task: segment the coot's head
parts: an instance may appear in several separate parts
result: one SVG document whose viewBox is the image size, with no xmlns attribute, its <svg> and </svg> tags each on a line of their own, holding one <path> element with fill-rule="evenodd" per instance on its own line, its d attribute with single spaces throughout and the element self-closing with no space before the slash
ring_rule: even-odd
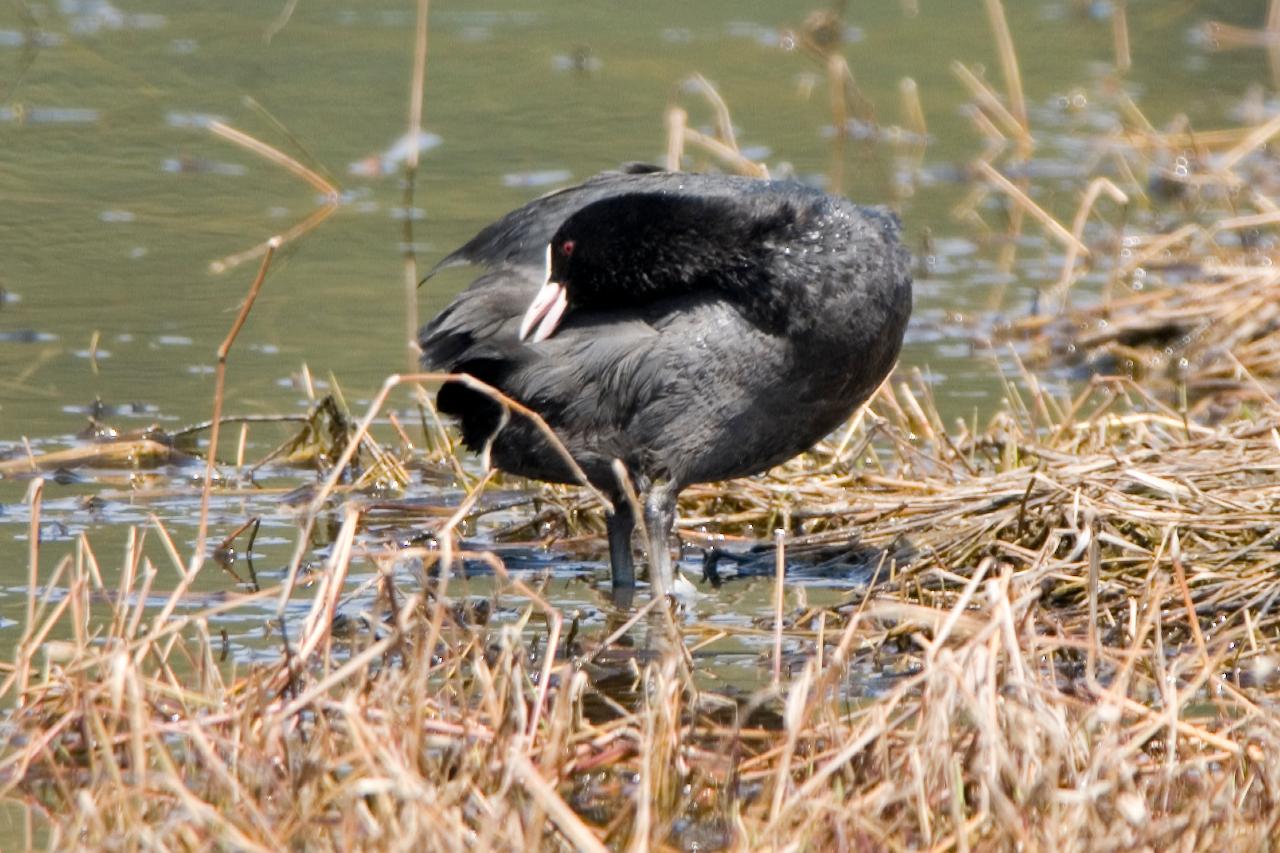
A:
<svg viewBox="0 0 1280 853">
<path fill-rule="evenodd" d="M 568 311 L 578 308 L 597 310 L 623 309 L 708 287 L 727 293 L 752 291 L 749 279 L 761 255 L 772 248 L 771 237 L 777 237 L 798 219 L 797 206 L 774 195 L 759 194 L 698 196 L 676 193 L 627 193 L 600 200 L 581 209 L 562 224 L 546 248 L 546 282 L 524 315 L 520 329 L 520 339 L 535 342 L 549 338 Z"/>
</svg>

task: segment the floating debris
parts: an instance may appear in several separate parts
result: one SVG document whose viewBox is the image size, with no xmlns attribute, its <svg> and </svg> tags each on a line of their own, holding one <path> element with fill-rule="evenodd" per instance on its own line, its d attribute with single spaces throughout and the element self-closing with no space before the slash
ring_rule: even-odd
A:
<svg viewBox="0 0 1280 853">
<path fill-rule="evenodd" d="M 572 178 L 572 171 L 565 169 L 547 169 L 504 174 L 502 178 L 503 186 L 513 188 L 543 187 L 566 182 Z"/>
<path fill-rule="evenodd" d="M 225 124 L 227 119 L 221 115 L 193 112 L 171 111 L 166 114 L 166 122 L 169 127 L 188 129 L 206 129 L 215 124 Z"/>
<path fill-rule="evenodd" d="M 143 13 L 126 13 L 107 0 L 58 0 L 58 7 L 60 14 L 69 19 L 69 31 L 77 35 L 95 35 L 105 31 L 136 30 L 158 30 L 167 26 L 167 18 L 161 14 Z"/>
<path fill-rule="evenodd" d="M 247 172 L 247 168 L 241 164 L 221 162 L 204 158 L 190 157 L 164 159 L 161 165 L 161 171 L 178 174 L 209 174 L 232 177 L 244 176 Z"/>
<path fill-rule="evenodd" d="M 85 405 L 68 405 L 62 407 L 62 411 L 71 414 L 80 414 L 85 415 L 93 421 L 100 421 L 108 417 L 153 417 L 159 413 L 159 409 L 156 405 L 137 401 L 119 404 L 110 404 L 96 398 L 93 402 Z"/>
<path fill-rule="evenodd" d="M 409 133 L 403 136 L 384 152 L 350 163 L 347 170 L 349 174 L 364 177 L 373 177 L 389 175 L 401 170 L 416 146 L 417 153 L 424 153 L 437 147 L 443 142 L 439 135 L 425 131 L 419 131 L 414 138 Z"/>
<path fill-rule="evenodd" d="M 599 72 L 603 67 L 603 62 L 589 47 L 581 46 L 575 48 L 568 54 L 558 54 L 552 57 L 552 68 L 558 71 L 582 74 L 593 74 Z"/>
<path fill-rule="evenodd" d="M 65 43 L 65 37 L 60 34 L 44 31 L 21 31 L 0 29 L 0 48 L 21 48 L 33 46 L 40 48 L 48 48 L 59 47 Z"/>
<path fill-rule="evenodd" d="M 765 47 L 774 48 L 781 46 L 783 40 L 782 34 L 778 29 L 765 26 L 755 22 L 745 21 L 730 21 L 725 26 L 725 32 L 729 37 L 750 39 Z"/>
<path fill-rule="evenodd" d="M 37 125 L 44 124 L 94 124 L 100 120 L 101 114 L 99 110 L 88 108 L 46 107 L 18 105 L 0 107 L 0 122 Z"/>
<path fill-rule="evenodd" d="M 30 329 L 18 329 L 14 330 L 0 330 L 0 343 L 46 343 L 58 340 L 58 336 L 51 333 Z"/>
<path fill-rule="evenodd" d="M 389 217 L 395 221 L 422 221 L 426 219 L 426 211 L 422 208 L 418 207 L 406 208 L 400 206 L 396 206 L 388 209 Z"/>
</svg>

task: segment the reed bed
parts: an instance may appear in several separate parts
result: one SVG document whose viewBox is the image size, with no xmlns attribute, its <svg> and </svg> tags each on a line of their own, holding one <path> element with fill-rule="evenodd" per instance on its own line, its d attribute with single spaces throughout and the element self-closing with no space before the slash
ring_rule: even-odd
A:
<svg viewBox="0 0 1280 853">
<path fill-rule="evenodd" d="M 28 845 L 59 849 L 923 849 L 1270 849 L 1280 837 L 1280 574 L 1280 421 L 1274 247 L 1254 234 L 1280 221 L 1263 191 L 1277 119 L 1220 132 L 1158 131 L 1121 95 L 1127 126 L 1106 141 L 1070 226 L 1038 204 L 1022 165 L 1037 146 L 1003 3 L 984 3 L 998 48 L 1004 95 L 964 63 L 954 65 L 986 145 L 959 217 L 981 223 L 984 199 L 999 193 L 1010 215 L 1004 262 L 1011 267 L 1024 223 L 1040 226 L 1065 251 L 1061 280 L 1043 289 L 1048 313 L 1012 325 L 1046 363 L 1087 356 L 1096 375 L 1071 399 L 1057 396 L 1016 358 L 1001 410 L 987 423 L 944 423 L 922 374 L 900 375 L 830 441 L 761 478 L 687 489 L 680 507 L 685 548 L 707 547 L 706 577 L 728 587 L 774 577 L 772 607 L 748 628 L 708 618 L 697 600 L 606 604 L 604 623 L 587 625 L 549 600 L 543 575 L 510 570 L 500 555 L 511 540 L 556 549 L 601 530 L 600 501 L 583 490 L 547 487 L 499 524 L 480 497 L 498 478 L 466 469 L 423 395 L 420 411 L 428 449 L 416 449 L 395 415 L 379 420 L 392 389 L 429 377 L 392 377 L 359 422 L 336 399 L 321 400 L 296 437 L 246 469 L 244 425 L 234 468 L 249 475 L 264 463 L 315 470 L 320 483 L 302 488 L 297 550 L 280 586 L 239 581 L 232 592 L 199 599 L 189 593 L 210 563 L 201 549 L 185 560 L 162 521 L 131 530 L 117 565 L 84 536 L 54 564 L 39 541 L 44 473 L 68 468 L 174 464 L 182 436 L 116 436 L 91 447 L 4 459 L 0 476 L 31 476 L 27 613 L 13 663 L 0 669 L 6 713 L 0 732 L 0 795 L 30 816 Z M 687 145 L 749 174 L 719 95 L 699 78 L 693 87 L 720 117 L 712 136 L 689 130 L 683 105 L 668 110 L 669 161 L 680 164 Z M 840 31 L 819 15 L 797 37 L 828 75 L 835 128 L 861 112 L 851 69 L 823 33 Z M 258 524 L 208 530 L 208 502 L 240 487 L 215 473 L 220 391 L 211 423 L 197 540 L 226 557 Z M 1095 223 L 1096 206 L 1146 200 L 1154 187 L 1191 203 L 1174 229 Z M 746 635 L 761 649 L 750 690 L 707 677 L 704 651 Z M 389 496 L 424 471 L 468 486 L 458 503 L 425 511 Z M 247 616 L 269 626 L 276 654 L 235 655 L 223 619 Z M 785 576 L 838 580 L 848 595 L 815 607 Z M 911 147 L 921 157 L 925 129 L 914 82 L 902 81 Z M 232 343 L 272 258 L 266 242 L 259 277 L 219 355 L 219 389 Z M 1107 270 L 1101 299 L 1086 305 L 1072 289 L 1091 268 Z M 1117 72 L 1131 64 L 1123 2 L 1113 25 Z M 479 564 L 493 571 L 484 599 L 455 576 Z M 307 562 L 317 524 L 335 531 L 322 556 Z M 302 579 L 311 585 L 306 614 L 285 607 Z M 408 542 L 390 518 L 410 518 L 427 535 Z M 420 24 L 415 81 L 423 75 L 426 40 Z"/>
<path fill-rule="evenodd" d="M 1275 395 L 1280 383 L 1280 279 L 1266 260 L 1229 268 L 1211 267 L 1190 281 L 1158 285 L 1074 311 L 1056 321 L 1044 317 L 1016 322 L 1017 333 L 1030 336 L 1034 343 L 1031 358 L 1037 363 L 1106 372 L 1119 372 L 1146 381 L 1150 387 L 1176 391 L 1197 417 L 1218 417 L 1241 403 L 1254 410 L 1276 410 Z"/>
<path fill-rule="evenodd" d="M 243 590 L 196 610 L 179 600 L 184 583 L 157 609 L 146 602 L 158 574 L 188 572 L 175 550 L 170 570 L 148 562 L 139 530 L 114 585 L 87 539 L 54 568 L 33 547 L 28 625 L 2 689 L 11 706 L 0 765 L 5 795 L 41 815 L 49 846 L 272 849 L 517 849 L 1022 847 L 1064 849 L 1168 845 L 1262 850 L 1277 831 L 1280 673 L 1279 583 L 1280 418 L 1207 426 L 1183 419 L 1124 378 L 1098 379 L 1075 400 L 1055 400 L 1028 377 L 1009 385 L 1008 407 L 983 428 L 943 426 L 921 378 L 882 389 L 872 407 L 835 440 L 762 479 L 691 490 L 682 510 L 692 541 L 701 529 L 788 526 L 784 552 L 794 571 L 818 548 L 857 549 L 873 576 L 840 604 L 815 609 L 794 595 L 757 633 L 778 638 L 777 651 L 763 653 L 756 692 L 719 691 L 700 676 L 697 652 L 726 635 L 724 626 L 701 621 L 697 602 L 617 610 L 604 627 L 578 630 L 540 593 L 537 579 L 508 573 L 493 553 L 469 553 L 452 519 L 432 520 L 439 544 L 414 551 L 436 568 L 420 583 L 393 569 L 409 553 L 391 541 L 369 546 L 368 498 L 347 494 L 324 510 L 341 524 L 305 619 L 278 622 L 282 651 L 273 663 L 236 664 L 216 628 L 220 614 L 264 606 L 279 589 Z M 491 601 L 515 602 L 513 619 L 487 618 L 488 608 L 454 595 L 440 558 L 447 554 L 495 566 Z M 366 631 L 344 632 L 334 616 L 356 554 L 379 565 Z M 545 500 L 573 504 L 578 493 L 547 488 Z M 29 493 L 38 526 L 41 480 Z M 169 540 L 158 521 L 148 534 Z"/>
<path fill-rule="evenodd" d="M 1280 120 L 1267 106 L 1262 86 L 1251 86 L 1238 106 L 1238 126 L 1203 128 L 1180 113 L 1159 127 L 1130 95 L 1122 78 L 1132 68 L 1126 3 L 1113 4 L 1114 72 L 1095 85 L 1072 87 L 1060 101 L 1063 112 L 1089 112 L 1098 126 L 1112 125 L 1064 156 L 1081 167 L 1079 177 L 1037 176 L 1036 159 L 1062 134 L 1059 129 L 1036 127 L 1026 105 L 1015 46 L 999 0 L 985 3 L 999 59 L 1003 92 L 976 65 L 953 61 L 952 73 L 970 97 L 965 109 L 982 149 L 967 165 L 969 190 L 952 214 L 998 250 L 998 269 L 1014 274 L 1025 230 L 1040 230 L 1047 248 L 1061 250 L 1057 279 L 1037 274 L 1034 310 L 995 329 L 995 339 L 1027 342 L 1026 355 L 1037 368 L 1071 368 L 1076 375 L 1120 373 L 1138 378 L 1199 416 L 1220 419 L 1231 413 L 1272 407 L 1280 381 L 1280 281 L 1276 235 L 1280 212 L 1272 198 L 1280 181 L 1280 162 L 1273 151 Z M 1204 28 L 1216 50 L 1268 45 L 1273 68 L 1280 3 L 1270 2 L 1264 29 L 1245 30 L 1211 22 Z M 1007 310 L 1004 287 L 994 289 L 990 307 Z M 978 336 L 985 342 L 993 330 L 984 327 Z M 1065 210 L 1061 198 L 1074 199 Z"/>
<path fill-rule="evenodd" d="M 1114 124 L 1115 129 L 1090 139 L 1079 179 L 1038 186 L 1034 166 L 1038 142 L 1055 134 L 1030 127 L 1025 110 L 1018 110 L 1017 65 L 1010 43 L 998 38 L 1009 93 L 1005 98 L 969 67 L 957 61 L 952 70 L 973 98 L 967 109 L 984 149 L 969 165 L 971 191 L 954 213 L 1001 246 L 1000 269 L 1014 271 L 1020 236 L 1029 222 L 1063 251 L 1057 280 L 1038 281 L 1034 310 L 996 330 L 997 339 L 1027 341 L 1030 361 L 1040 367 L 1069 367 L 1083 373 L 1123 373 L 1200 408 L 1195 414 L 1219 418 L 1239 405 L 1271 407 L 1280 382 L 1280 275 L 1275 271 L 1280 249 L 1275 236 L 1280 214 L 1272 198 L 1280 180 L 1280 163 L 1273 150 L 1280 119 L 1265 107 L 1260 88 L 1251 90 L 1239 107 L 1244 121 L 1237 127 L 1197 128 L 1182 114 L 1159 128 L 1113 79 L 1089 95 L 1081 88 L 1065 100 Z M 1117 74 L 1128 66 L 1123 3 L 1116 10 Z M 1034 200 L 1057 194 L 1077 197 L 1074 212 L 1063 217 Z M 1007 215 L 1003 225 L 988 220 L 993 196 Z M 996 33 L 1002 32 L 998 3 L 990 3 Z M 997 289 L 993 307 L 1004 297 Z"/>
</svg>

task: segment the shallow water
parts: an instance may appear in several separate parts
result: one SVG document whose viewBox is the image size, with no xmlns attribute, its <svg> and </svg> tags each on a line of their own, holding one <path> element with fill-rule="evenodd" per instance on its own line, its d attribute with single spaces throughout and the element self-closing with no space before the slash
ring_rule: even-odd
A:
<svg viewBox="0 0 1280 853">
<path fill-rule="evenodd" d="M 423 270 L 498 214 L 536 195 L 628 160 L 659 161 L 665 149 L 663 111 L 674 97 L 689 107 L 695 128 L 709 124 L 709 110 L 680 84 L 695 70 L 714 82 L 730 106 L 740 144 L 778 173 L 831 185 L 834 144 L 825 83 L 783 31 L 802 22 L 811 5 L 715 0 L 693 4 L 495 3 L 480 9 L 433 3 L 419 179 L 412 209 L 405 210 L 402 177 L 414 7 L 307 0 L 278 28 L 279 4 L 232 3 L 214 9 L 155 2 L 60 0 L 0 7 L 0 448 L 16 454 L 68 446 L 91 414 L 123 431 L 157 424 L 169 431 L 209 418 L 216 350 L 253 275 L 255 260 L 218 274 L 210 266 L 294 225 L 322 204 L 313 188 L 206 130 L 212 117 L 280 146 L 332 177 L 342 191 L 335 215 L 281 253 L 231 357 L 226 412 L 245 415 L 298 414 L 308 408 L 307 381 L 322 394 L 336 383 L 354 413 L 362 413 L 386 374 L 411 366 L 403 262 L 406 218 Z M 930 138 L 920 173 L 905 170 L 893 144 L 855 132 L 841 158 L 844 192 L 861 202 L 894 204 L 918 258 L 917 307 L 902 365 L 924 371 L 945 414 L 966 417 L 995 410 L 1000 388 L 992 357 L 972 343 L 1005 316 L 1027 313 L 1037 288 L 1056 279 L 1063 254 L 1032 225 L 1025 230 L 1012 271 L 998 265 L 999 246 L 951 213 L 968 189 L 962 168 L 982 147 L 961 108 L 966 96 L 948 68 L 954 59 L 998 68 L 980 4 L 884 3 L 855 4 L 844 51 L 859 85 L 884 124 L 902 123 L 898 84 L 909 75 L 920 86 Z M 1117 124 L 1113 110 L 1099 106 L 1111 69 L 1110 4 L 1045 1 L 1007 4 L 1036 135 L 1036 200 L 1069 219 L 1101 133 Z M 1259 26 L 1265 2 L 1132 4 L 1133 67 L 1123 84 L 1158 127 L 1184 112 L 1198 128 L 1230 125 L 1248 85 L 1270 80 L 1262 51 L 1214 52 L 1199 32 L 1208 17 Z M 132 528 L 159 518 L 186 550 L 193 544 L 201 466 L 193 462 L 142 475 L 81 469 L 48 481 L 41 521 L 42 567 L 49 570 L 87 532 L 103 564 L 112 567 Z M 260 580 L 277 581 L 294 548 L 296 512 L 281 497 L 314 475 L 284 468 L 264 471 L 257 488 L 216 498 L 211 519 L 214 542 L 254 515 L 264 518 L 253 554 Z M 736 581 L 700 600 L 696 618 L 741 631 L 707 650 L 708 668 L 725 682 L 752 683 L 767 641 L 750 633 L 752 619 L 769 607 L 768 580 Z M 22 502 L 27 480 L 0 480 L 0 644 L 6 656 L 24 605 L 29 512 Z M 588 560 L 531 555 L 514 563 L 552 572 L 551 597 L 592 625 L 606 618 L 599 551 Z M 267 649 L 266 608 L 222 625 L 246 659 Z M 466 273 L 450 271 L 415 294 L 417 312 L 428 317 L 466 283 Z M 259 459 L 292 431 L 288 424 L 252 427 L 245 459 Z M 857 578 L 803 584 L 811 605 L 841 601 Z M 207 570 L 196 587 L 195 605 L 234 587 L 231 575 Z M 460 493 L 422 480 L 407 496 L 447 507 Z M 161 569 L 158 592 L 178 581 L 152 531 L 147 553 Z M 408 425 L 418 416 L 403 394 L 392 405 Z M 485 595 L 482 575 L 456 591 Z M 328 540 L 320 536 L 311 555 L 322 559 Z M 223 431 L 224 455 L 240 432 Z M 983 215 L 1003 221 L 994 202 Z"/>
</svg>

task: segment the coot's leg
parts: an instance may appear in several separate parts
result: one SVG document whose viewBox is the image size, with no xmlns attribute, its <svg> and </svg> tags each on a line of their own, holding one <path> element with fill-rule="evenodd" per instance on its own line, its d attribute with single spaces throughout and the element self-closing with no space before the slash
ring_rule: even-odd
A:
<svg viewBox="0 0 1280 853">
<path fill-rule="evenodd" d="M 635 574 L 632 547 L 632 535 L 635 524 L 635 517 L 630 504 L 623 496 L 614 500 L 615 512 L 607 515 L 607 526 L 613 588 L 635 587 Z"/>
<path fill-rule="evenodd" d="M 647 493 L 644 504 L 644 518 L 648 542 L 650 569 L 650 578 L 655 594 L 664 595 L 673 592 L 674 576 L 668 540 L 674 524 L 678 486 L 673 482 L 661 482 L 654 485 Z"/>
</svg>

